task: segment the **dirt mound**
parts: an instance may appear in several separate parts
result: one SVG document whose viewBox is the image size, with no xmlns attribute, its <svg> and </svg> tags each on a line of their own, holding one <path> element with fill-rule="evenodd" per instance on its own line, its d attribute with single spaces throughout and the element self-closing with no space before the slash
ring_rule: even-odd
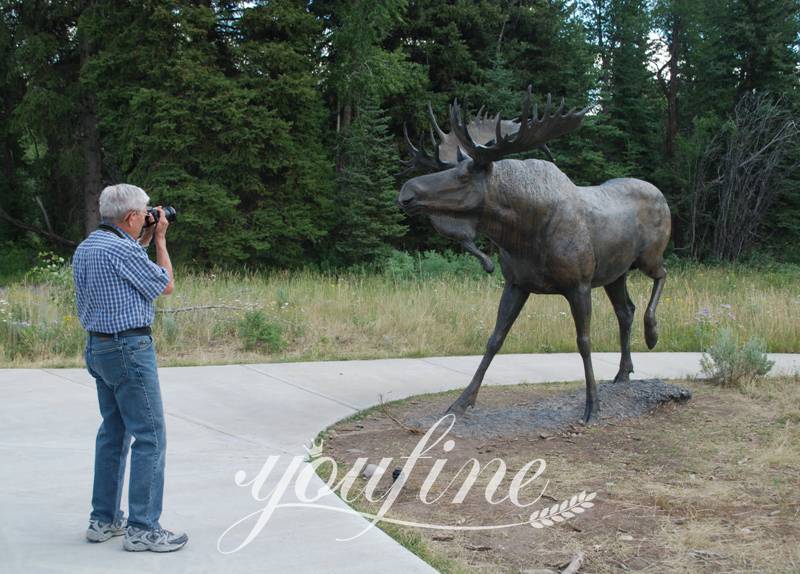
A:
<svg viewBox="0 0 800 574">
<path fill-rule="evenodd" d="M 585 390 L 581 389 L 538 400 L 511 405 L 482 404 L 479 397 L 477 406 L 457 418 L 452 431 L 463 437 L 495 437 L 525 435 L 537 432 L 557 432 L 582 422 L 585 403 Z M 665 383 L 659 379 L 633 380 L 628 383 L 606 383 L 598 384 L 600 407 L 599 425 L 613 421 L 641 416 L 669 401 L 682 402 L 691 398 L 691 393 L 688 389 Z M 414 413 L 406 417 L 405 425 L 427 429 L 443 415 L 441 411 Z"/>
</svg>

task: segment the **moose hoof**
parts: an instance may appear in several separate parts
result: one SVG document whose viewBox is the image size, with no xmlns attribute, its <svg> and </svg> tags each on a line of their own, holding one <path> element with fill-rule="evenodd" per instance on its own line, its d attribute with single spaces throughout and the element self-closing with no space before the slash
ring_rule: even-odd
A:
<svg viewBox="0 0 800 574">
<path fill-rule="evenodd" d="M 645 317 L 645 339 L 647 347 L 652 350 L 656 345 L 658 341 L 658 336 L 657 323 L 654 313 L 648 313 Z"/>
<path fill-rule="evenodd" d="M 487 274 L 489 274 L 493 273 L 494 269 L 494 263 L 490 260 L 487 259 L 481 263 L 484 270 Z"/>
<path fill-rule="evenodd" d="M 474 397 L 473 399 L 465 400 L 460 399 L 453 403 L 447 410 L 445 414 L 454 414 L 458 416 L 463 415 L 466 411 L 467 408 L 473 407 L 475 402 Z"/>
<path fill-rule="evenodd" d="M 618 372 L 613 381 L 613 383 L 630 383 L 630 371 L 621 371 Z"/>
<path fill-rule="evenodd" d="M 645 339 L 648 349 L 652 350 L 656 345 L 658 341 L 658 335 L 657 328 L 655 323 L 647 325 L 645 329 Z"/>
</svg>

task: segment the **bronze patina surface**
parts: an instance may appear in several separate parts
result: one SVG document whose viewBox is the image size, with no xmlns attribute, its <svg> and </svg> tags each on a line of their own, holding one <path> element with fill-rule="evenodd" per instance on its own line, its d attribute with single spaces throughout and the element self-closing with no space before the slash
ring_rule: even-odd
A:
<svg viewBox="0 0 800 574">
<path fill-rule="evenodd" d="M 433 156 L 416 147 L 412 161 L 440 171 L 412 178 L 402 186 L 397 203 L 409 214 L 427 214 L 439 232 L 461 241 L 490 271 L 491 261 L 475 247 L 474 240 L 480 232 L 497 247 L 505 283 L 494 330 L 489 339 L 486 352 L 472 380 L 449 410 L 460 414 L 473 405 L 487 369 L 531 293 L 560 294 L 568 300 L 576 327 L 577 345 L 584 364 L 586 384 L 585 422 L 597 420 L 599 403 L 591 358 L 591 288 L 604 287 L 618 317 L 622 357 L 615 382 L 627 382 L 633 369 L 629 344 L 635 307 L 628 294 L 626 282 L 628 272 L 636 268 L 654 280 L 651 296 L 644 314 L 645 338 L 648 349 L 656 346 L 658 335 L 655 314 L 666 276 L 663 257 L 670 235 L 670 210 L 661 192 L 648 182 L 632 178 L 614 179 L 596 186 L 578 187 L 552 162 L 532 159 L 518 160 L 503 157 L 537 148 L 578 128 L 588 109 L 564 112 L 563 102 L 555 112 L 549 99 L 541 115 L 535 105 L 531 111 L 531 91 L 529 87 L 517 126 L 506 123 L 498 115 L 493 121 L 494 137 L 486 142 L 485 128 L 475 132 L 482 137 L 477 142 L 470 131 L 473 127 L 464 123 L 457 100 L 450 108 L 450 121 L 455 143 L 455 155 L 442 156 L 438 141 Z M 447 143 L 441 130 L 436 126 L 440 138 Z"/>
</svg>

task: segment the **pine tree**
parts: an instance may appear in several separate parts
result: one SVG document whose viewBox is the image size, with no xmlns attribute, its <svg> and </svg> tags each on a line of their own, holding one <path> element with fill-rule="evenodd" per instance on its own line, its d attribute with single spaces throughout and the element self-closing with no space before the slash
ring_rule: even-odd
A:
<svg viewBox="0 0 800 574">
<path fill-rule="evenodd" d="M 397 155 L 387 128 L 387 119 L 378 106 L 376 95 L 370 94 L 364 98 L 343 142 L 345 166 L 339 176 L 339 192 L 336 209 L 338 224 L 333 233 L 332 263 L 345 266 L 378 262 L 388 254 L 390 242 L 403 234 L 405 230 L 400 223 L 402 216 L 395 203 L 397 192 L 393 175 L 398 163 Z"/>
<path fill-rule="evenodd" d="M 323 108 L 314 73 L 321 27 L 300 1 L 241 8 L 231 20 L 230 11 L 217 12 L 210 6 L 187 2 L 175 7 L 173 2 L 150 3 L 146 9 L 134 6 L 113 12 L 116 20 L 107 30 L 126 29 L 126 34 L 108 33 L 90 69 L 89 79 L 98 90 L 102 133 L 108 161 L 116 166 L 120 176 L 147 189 L 155 201 L 173 203 L 179 210 L 179 222 L 171 233 L 177 258 L 203 264 L 233 265 L 240 262 L 284 266 L 301 265 L 313 255 L 315 242 L 327 232 L 325 212 L 332 188 L 329 160 L 324 148 Z"/>
<path fill-rule="evenodd" d="M 652 49 L 649 42 L 650 20 L 647 3 L 641 0 L 611 0 L 609 20 L 610 27 L 609 46 L 608 81 L 605 91 L 601 96 L 603 113 L 609 124 L 618 130 L 620 137 L 611 142 L 614 157 L 628 165 L 630 175 L 650 179 L 659 151 L 663 126 L 661 119 L 661 107 L 652 70 L 648 69 Z"/>
</svg>

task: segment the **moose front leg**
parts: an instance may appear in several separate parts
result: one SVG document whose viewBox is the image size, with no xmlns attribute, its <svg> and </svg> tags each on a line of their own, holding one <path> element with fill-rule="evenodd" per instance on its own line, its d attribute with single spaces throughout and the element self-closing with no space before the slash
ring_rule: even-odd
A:
<svg viewBox="0 0 800 574">
<path fill-rule="evenodd" d="M 488 256 L 478 249 L 473 240 L 464 240 L 462 243 L 462 247 L 480 261 L 485 272 L 491 274 L 494 270 L 494 264 Z"/>
<path fill-rule="evenodd" d="M 529 296 L 529 292 L 517 286 L 507 282 L 504 289 L 499 306 L 496 324 L 493 332 L 488 341 L 486 351 L 480 364 L 470 383 L 455 402 L 448 408 L 447 413 L 463 414 L 467 407 L 474 406 L 478 391 L 483 381 L 484 375 L 495 355 L 501 347 L 510 329 L 520 312 Z"/>
<path fill-rule="evenodd" d="M 569 302 L 576 328 L 577 344 L 584 366 L 586 385 L 586 403 L 584 417 L 584 422 L 588 424 L 597 421 L 599 410 L 599 403 L 591 358 L 591 350 L 590 327 L 592 306 L 591 297 L 591 286 L 585 285 L 565 294 Z"/>
</svg>

